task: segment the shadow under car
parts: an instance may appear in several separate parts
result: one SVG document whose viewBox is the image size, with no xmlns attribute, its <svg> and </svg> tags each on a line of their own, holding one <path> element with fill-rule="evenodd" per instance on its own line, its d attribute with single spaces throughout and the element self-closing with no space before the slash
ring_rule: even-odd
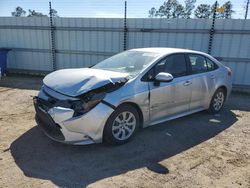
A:
<svg viewBox="0 0 250 188">
<path fill-rule="evenodd" d="M 158 126 L 154 126 L 141 130 L 128 144 L 117 146 L 108 146 L 104 144 L 99 144 L 83 146 L 74 146 L 62 144 L 49 140 L 37 126 L 29 130 L 13 142 L 10 147 L 11 153 L 14 158 L 16 163 L 26 176 L 36 178 L 50 180 L 56 185 L 62 187 L 84 187 L 98 180 L 118 175 L 126 172 L 132 170 L 145 167 L 157 173 L 165 174 L 169 172 L 167 168 L 159 164 L 159 162 L 184 151 L 201 143 L 215 136 L 232 125 L 237 121 L 236 115 L 226 106 L 222 111 L 220 115 L 210 115 L 205 112 L 201 112 L 174 120 L 163 123 Z"/>
</svg>

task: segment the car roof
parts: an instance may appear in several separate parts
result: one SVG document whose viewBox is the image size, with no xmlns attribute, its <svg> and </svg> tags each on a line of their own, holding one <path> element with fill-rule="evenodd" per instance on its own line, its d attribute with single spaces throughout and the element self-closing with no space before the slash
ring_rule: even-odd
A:
<svg viewBox="0 0 250 188">
<path fill-rule="evenodd" d="M 160 55 L 165 55 L 175 53 L 197 53 L 201 54 L 206 55 L 208 54 L 198 51 L 191 50 L 187 49 L 177 48 L 172 48 L 158 47 L 155 47 L 151 48 L 139 48 L 128 50 L 131 51 L 137 51 L 148 52 L 162 54 Z"/>
<path fill-rule="evenodd" d="M 157 58 L 159 59 L 167 55 L 175 53 L 194 53 L 198 54 L 203 55 L 210 58 L 211 59 L 219 66 L 224 66 L 219 61 L 210 55 L 206 53 L 199 51 L 192 50 L 179 48 L 174 48 L 158 47 L 150 47 L 148 48 L 138 48 L 127 50 L 130 51 L 136 51 L 156 53 L 157 53 L 161 55 Z M 153 63 L 153 62 L 148 66 L 150 67 Z"/>
</svg>

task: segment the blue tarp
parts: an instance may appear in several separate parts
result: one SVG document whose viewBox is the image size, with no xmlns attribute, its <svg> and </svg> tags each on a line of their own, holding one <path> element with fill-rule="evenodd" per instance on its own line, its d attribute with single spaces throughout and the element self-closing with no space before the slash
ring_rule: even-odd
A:
<svg viewBox="0 0 250 188">
<path fill-rule="evenodd" d="M 4 48 L 0 48 L 0 62 L 1 74 L 2 76 L 6 74 L 7 70 L 7 54 L 9 50 L 10 52 L 10 49 Z"/>
</svg>

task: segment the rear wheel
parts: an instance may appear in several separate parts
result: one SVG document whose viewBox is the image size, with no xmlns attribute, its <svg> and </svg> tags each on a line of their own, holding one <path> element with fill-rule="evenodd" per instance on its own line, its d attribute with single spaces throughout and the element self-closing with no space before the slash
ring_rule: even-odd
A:
<svg viewBox="0 0 250 188">
<path fill-rule="evenodd" d="M 223 90 L 225 89 L 219 88 L 220 89 L 216 90 L 215 94 L 214 94 L 210 103 L 209 112 L 213 114 L 215 114 L 219 112 L 222 108 L 224 104 L 226 96 L 225 93 L 227 93 Z"/>
<path fill-rule="evenodd" d="M 115 145 L 123 144 L 129 141 L 135 134 L 138 129 L 139 125 L 139 115 L 137 111 L 133 106 L 126 104 L 120 106 L 112 113 L 107 122 L 104 129 L 104 139 L 107 143 L 112 144 L 117 144 Z"/>
</svg>

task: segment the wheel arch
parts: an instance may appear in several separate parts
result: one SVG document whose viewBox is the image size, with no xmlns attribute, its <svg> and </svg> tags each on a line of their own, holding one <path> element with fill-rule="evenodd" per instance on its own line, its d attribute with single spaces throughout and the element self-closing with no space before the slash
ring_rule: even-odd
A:
<svg viewBox="0 0 250 188">
<path fill-rule="evenodd" d="M 117 107 L 124 105 L 129 105 L 135 108 L 139 115 L 139 118 L 140 122 L 139 127 L 142 128 L 143 126 L 144 119 L 142 111 L 138 104 L 137 104 L 133 102 L 124 102 L 120 104 L 115 108 L 119 108 Z"/>
<path fill-rule="evenodd" d="M 137 126 L 137 130 L 142 127 L 143 123 L 143 116 L 142 111 L 139 106 L 138 104 L 131 102 L 124 102 L 118 105 L 118 106 L 114 108 L 114 110 L 108 118 L 104 126 L 102 136 L 102 140 L 110 144 L 115 144 L 119 145 L 127 142 L 128 140 L 123 141 L 125 142 L 118 142 L 114 140 L 114 139 L 110 137 L 110 132 L 108 126 L 109 128 L 111 124 L 108 124 L 110 117 L 111 119 L 112 113 L 113 113 L 117 110 L 119 109 L 117 108 L 123 107 L 125 105 L 128 107 L 132 108 L 138 112 L 139 120 L 139 126 Z M 129 139 L 132 137 L 127 138 Z"/>
<path fill-rule="evenodd" d="M 221 85 L 215 90 L 214 94 L 218 89 L 223 89 L 225 93 L 225 97 L 227 98 L 227 93 L 228 91 L 226 86 L 225 85 Z"/>
</svg>

